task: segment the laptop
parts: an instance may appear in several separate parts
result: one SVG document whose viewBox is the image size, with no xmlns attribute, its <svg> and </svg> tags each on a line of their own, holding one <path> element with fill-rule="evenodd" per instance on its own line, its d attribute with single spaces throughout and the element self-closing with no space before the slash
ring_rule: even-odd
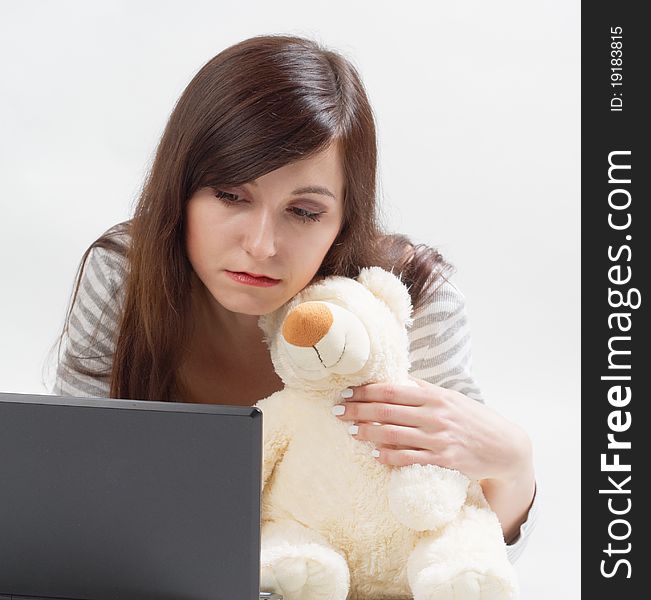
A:
<svg viewBox="0 0 651 600">
<path fill-rule="evenodd" d="M 278 595 L 259 592 L 260 531 L 260 492 L 262 453 L 262 413 L 258 408 L 249 407 L 0 393 L 0 600 L 237 600 L 280 599 Z"/>
</svg>

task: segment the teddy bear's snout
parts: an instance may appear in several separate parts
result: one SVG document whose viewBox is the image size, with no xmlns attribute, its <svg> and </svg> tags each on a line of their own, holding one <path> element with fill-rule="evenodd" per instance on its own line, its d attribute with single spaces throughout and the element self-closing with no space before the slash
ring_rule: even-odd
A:
<svg viewBox="0 0 651 600">
<path fill-rule="evenodd" d="M 306 301 L 296 306 L 287 313 L 282 326 L 281 335 L 282 346 L 296 373 L 305 378 L 314 380 L 328 377 L 331 373 L 342 374 L 351 374 L 357 372 L 364 366 L 370 355 L 370 340 L 365 327 L 360 319 L 350 311 L 336 304 L 325 301 Z"/>
<path fill-rule="evenodd" d="M 283 324 L 282 330 L 282 334 L 286 341 L 294 346 L 303 347 L 313 347 L 327 334 L 333 323 L 334 319 L 333 315 L 328 306 L 321 302 L 312 301 L 300 304 L 289 312 Z"/>
</svg>

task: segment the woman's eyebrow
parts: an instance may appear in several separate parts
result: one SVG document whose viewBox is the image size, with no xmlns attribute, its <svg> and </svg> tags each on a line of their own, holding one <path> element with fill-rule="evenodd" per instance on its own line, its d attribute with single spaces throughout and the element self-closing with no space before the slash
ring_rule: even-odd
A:
<svg viewBox="0 0 651 600">
<path fill-rule="evenodd" d="M 317 194 L 326 195 L 336 199 L 336 197 L 331 191 L 326 188 L 322 186 L 306 186 L 297 189 L 292 192 L 293 195 L 314 193 Z"/>
<path fill-rule="evenodd" d="M 296 195 L 314 193 L 328 196 L 336 200 L 336 196 L 327 188 L 323 186 L 315 185 L 309 185 L 297 189 L 292 192 L 292 195 Z M 256 181 L 250 181 L 247 185 L 251 184 L 254 188 L 258 185 Z"/>
</svg>

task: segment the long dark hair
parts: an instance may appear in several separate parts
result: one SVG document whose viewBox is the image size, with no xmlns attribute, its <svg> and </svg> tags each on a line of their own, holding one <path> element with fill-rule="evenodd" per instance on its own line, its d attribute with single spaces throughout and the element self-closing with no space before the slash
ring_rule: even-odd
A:
<svg viewBox="0 0 651 600">
<path fill-rule="evenodd" d="M 201 187 L 239 186 L 292 162 L 312 156 L 336 140 L 340 148 L 345 179 L 343 226 L 315 276 L 340 275 L 355 278 L 362 267 L 376 265 L 400 275 L 410 292 L 415 310 L 424 304 L 453 269 L 434 248 L 412 242 L 407 236 L 383 232 L 376 205 L 377 148 L 374 118 L 361 78 L 349 60 L 309 39 L 294 36 L 274 35 L 249 38 L 220 52 L 200 69 L 181 95 L 170 116 L 144 184 L 132 219 L 111 230 L 94 242 L 82 258 L 65 324 L 66 332 L 87 256 L 93 247 L 111 248 L 127 257 L 129 265 L 123 308 L 110 375 L 110 397 L 170 401 L 181 390 L 177 374 L 190 328 L 190 292 L 192 268 L 184 247 L 184 217 L 187 200 Z M 107 377 L 107 373 L 90 373 L 79 357 L 66 357 L 82 373 Z M 119 243 L 118 233 L 129 233 L 130 244 Z"/>
</svg>

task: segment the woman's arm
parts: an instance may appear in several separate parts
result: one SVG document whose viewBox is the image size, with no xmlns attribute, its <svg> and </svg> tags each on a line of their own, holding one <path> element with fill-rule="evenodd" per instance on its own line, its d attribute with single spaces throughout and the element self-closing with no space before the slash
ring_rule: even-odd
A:
<svg viewBox="0 0 651 600">
<path fill-rule="evenodd" d="M 90 252 L 81 276 L 78 292 L 73 304 L 67 329 L 62 339 L 62 352 L 57 365 L 56 378 L 52 391 L 54 395 L 92 397 L 108 397 L 110 389 L 110 373 L 117 335 L 123 294 L 123 285 L 126 275 L 126 260 L 116 252 L 95 246 Z"/>
<path fill-rule="evenodd" d="M 470 328 L 465 307 L 465 298 L 459 289 L 452 282 L 445 282 L 438 290 L 434 301 L 414 315 L 414 324 L 410 330 L 411 347 L 410 358 L 413 365 L 411 375 L 433 384 L 456 390 L 480 402 L 484 402 L 482 394 L 471 372 L 472 365 Z M 483 479 L 480 483 L 489 504 L 500 520 L 507 545 L 518 543 L 523 547 L 517 549 L 517 555 L 521 552 L 532 527 L 524 527 L 530 514 L 534 516 L 533 508 L 536 487 L 531 440 L 526 432 L 514 423 L 504 423 L 509 425 L 509 431 L 503 440 L 511 446 L 512 463 L 506 466 L 501 477 Z"/>
<path fill-rule="evenodd" d="M 513 457 L 520 457 L 518 461 L 514 459 L 512 471 L 498 478 L 491 478 L 483 479 L 480 483 L 487 501 L 498 517 L 501 524 L 505 541 L 509 544 L 513 543 L 519 537 L 521 527 L 527 519 L 535 496 L 536 486 L 532 456 L 531 442 L 525 431 L 515 426 L 513 437 Z"/>
<path fill-rule="evenodd" d="M 530 446 L 522 429 L 485 405 L 478 387 L 471 376 L 470 337 L 463 296 L 453 284 L 445 283 L 438 291 L 433 301 L 415 314 L 410 336 L 411 377 L 418 384 L 418 388 L 380 383 L 356 387 L 341 418 L 359 423 L 358 438 L 375 442 L 380 452 L 378 459 L 382 463 L 397 466 L 412 464 L 434 464 L 461 471 L 473 479 L 486 482 L 489 503 L 498 516 L 506 539 L 518 547 L 506 548 L 510 559 L 514 560 L 522 551 L 532 527 L 521 527 L 522 537 L 517 537 L 519 528 L 533 511 L 534 482 Z"/>
</svg>

